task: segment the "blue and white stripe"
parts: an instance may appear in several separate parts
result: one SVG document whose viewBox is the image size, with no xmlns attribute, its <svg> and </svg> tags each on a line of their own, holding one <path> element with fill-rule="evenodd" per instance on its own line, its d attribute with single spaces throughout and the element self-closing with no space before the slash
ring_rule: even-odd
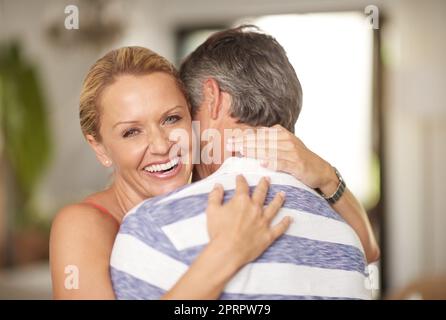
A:
<svg viewBox="0 0 446 320">
<path fill-rule="evenodd" d="M 270 171 L 259 166 L 255 160 L 230 158 L 226 161 L 218 171 L 208 178 L 164 196 L 147 200 L 126 215 L 115 243 L 111 259 L 111 274 L 116 297 L 122 299 L 158 299 L 175 284 L 209 241 L 207 232 L 205 211 L 208 193 L 217 181 L 225 187 L 225 201 L 232 196 L 235 186 L 235 176 L 242 172 L 250 185 L 255 186 L 261 177 L 266 175 L 270 176 L 272 184 L 268 193 L 267 202 L 271 201 L 274 194 L 281 190 L 287 192 L 286 202 L 272 224 L 288 214 L 294 218 L 294 222 L 287 231 L 285 235 L 280 238 L 257 259 L 240 270 L 224 289 L 221 299 L 370 299 L 370 293 L 366 285 L 367 278 L 365 258 L 361 244 L 353 229 L 316 193 L 289 175 Z"/>
</svg>

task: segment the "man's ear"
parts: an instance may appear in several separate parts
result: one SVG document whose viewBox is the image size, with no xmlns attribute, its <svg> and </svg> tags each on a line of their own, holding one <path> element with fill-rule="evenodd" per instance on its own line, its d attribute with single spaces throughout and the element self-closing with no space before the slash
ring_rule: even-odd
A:
<svg viewBox="0 0 446 320">
<path fill-rule="evenodd" d="M 205 105 L 208 109 L 209 115 L 212 120 L 216 120 L 218 118 L 219 114 L 222 110 L 221 109 L 221 92 L 218 84 L 215 79 L 209 78 L 204 83 L 203 90 Z"/>
<path fill-rule="evenodd" d="M 110 167 L 112 166 L 112 162 L 110 158 L 108 156 L 105 148 L 102 143 L 98 142 L 92 135 L 86 135 L 86 137 L 87 141 L 94 151 L 96 155 L 96 157 L 101 164 L 106 167 Z"/>
</svg>

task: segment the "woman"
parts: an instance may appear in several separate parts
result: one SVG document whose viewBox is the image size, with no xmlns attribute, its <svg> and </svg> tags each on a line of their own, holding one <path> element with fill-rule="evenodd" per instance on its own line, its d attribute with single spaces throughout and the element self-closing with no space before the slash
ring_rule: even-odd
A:
<svg viewBox="0 0 446 320">
<path fill-rule="evenodd" d="M 143 200 L 169 192 L 188 183 L 192 168 L 192 164 L 169 158 L 169 152 L 174 148 L 181 150 L 178 159 L 184 159 L 191 153 L 189 141 L 169 141 L 169 133 L 176 129 L 183 129 L 192 134 L 191 118 L 185 92 L 174 67 L 165 59 L 147 49 L 136 47 L 125 47 L 108 53 L 94 64 L 85 78 L 80 101 L 80 119 L 82 131 L 101 164 L 114 169 L 113 181 L 108 188 L 87 197 L 84 201 L 64 207 L 56 217 L 52 227 L 50 245 L 50 255 L 54 297 L 59 298 L 103 299 L 114 298 L 109 272 L 109 260 L 114 240 L 124 215 Z M 283 204 L 284 194 L 278 194 L 267 208 L 262 209 L 268 186 L 268 179 L 262 179 L 251 198 L 247 192 L 242 197 L 236 196 L 224 205 L 209 205 L 207 211 L 210 242 L 187 272 L 164 297 L 173 299 L 190 297 L 200 299 L 217 298 L 226 284 L 239 268 L 258 257 L 274 240 L 286 231 L 291 221 L 287 217 L 274 227 L 269 227 L 269 223 Z M 305 148 L 297 138 L 282 129 L 279 138 L 279 164 L 278 168 L 295 175 L 312 187 L 320 187 L 324 193 L 335 184 L 327 163 Z M 375 242 L 366 216 L 352 195 L 347 193 L 343 204 L 337 209 L 358 233 L 367 253 L 374 249 Z M 78 270 L 79 286 L 74 289 L 67 284 L 67 268 L 71 271 L 73 266 Z M 235 216 L 229 223 L 224 223 L 225 232 L 214 230 L 224 215 L 229 213 Z M 238 190 L 246 190 L 246 181 L 241 177 L 237 183 Z M 221 196 L 221 189 L 217 188 L 209 194 L 210 199 Z M 248 219 L 247 211 L 256 212 L 254 222 Z M 152 168 L 163 168 L 163 173 Z"/>
</svg>

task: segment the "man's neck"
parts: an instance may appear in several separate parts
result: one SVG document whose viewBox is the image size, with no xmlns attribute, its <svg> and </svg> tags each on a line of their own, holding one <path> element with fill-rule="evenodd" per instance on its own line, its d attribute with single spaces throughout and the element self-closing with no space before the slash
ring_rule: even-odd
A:
<svg viewBox="0 0 446 320">
<path fill-rule="evenodd" d="M 215 163 L 207 164 L 201 163 L 195 165 L 193 170 L 192 177 L 192 182 L 198 181 L 206 178 L 212 174 L 216 171 L 217 171 L 221 164 L 213 164 Z"/>
<path fill-rule="evenodd" d="M 202 180 L 202 178 L 199 173 L 195 166 L 192 172 L 192 183 L 197 181 Z"/>
<path fill-rule="evenodd" d="M 213 147 L 218 147 L 220 148 L 219 152 L 220 156 L 215 157 L 217 158 L 212 158 L 212 162 L 208 164 L 203 162 L 203 159 L 200 159 L 200 163 L 194 165 L 193 173 L 192 177 L 192 181 L 198 181 L 206 178 L 218 170 L 225 160 L 231 157 L 236 156 L 236 152 L 231 152 L 227 151 L 226 147 L 227 139 L 233 135 L 228 135 L 224 130 L 229 130 L 237 134 L 243 133 L 247 130 L 251 130 L 255 133 L 256 128 L 242 123 L 238 123 L 234 121 L 234 122 L 230 124 L 225 124 L 229 127 L 223 128 L 214 128 L 214 130 L 218 130 L 220 134 L 220 144 Z"/>
</svg>

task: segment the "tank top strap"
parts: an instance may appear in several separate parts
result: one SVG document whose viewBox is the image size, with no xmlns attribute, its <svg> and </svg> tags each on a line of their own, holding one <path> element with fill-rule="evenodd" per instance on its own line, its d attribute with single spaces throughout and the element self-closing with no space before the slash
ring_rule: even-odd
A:
<svg viewBox="0 0 446 320">
<path fill-rule="evenodd" d="M 111 217 L 115 222 L 119 224 L 118 220 L 111 214 L 109 210 L 108 210 L 104 207 L 94 202 L 88 200 L 83 202 L 83 203 L 90 205 L 95 208 L 102 212 L 102 213 Z"/>
</svg>

